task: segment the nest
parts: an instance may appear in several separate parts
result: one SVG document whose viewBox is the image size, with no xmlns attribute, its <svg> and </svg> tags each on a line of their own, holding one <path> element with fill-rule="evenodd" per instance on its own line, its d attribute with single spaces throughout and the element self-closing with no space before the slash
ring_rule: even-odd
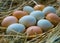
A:
<svg viewBox="0 0 60 43">
<path fill-rule="evenodd" d="M 25 35 L 25 32 L 24 34 L 18 33 L 14 31 L 13 30 L 14 34 L 8 35 L 5 34 L 6 28 L 7 27 L 2 27 L 1 24 L 2 20 L 7 16 L 10 16 L 13 11 L 16 10 L 22 10 L 24 6 L 28 5 L 33 7 L 33 6 L 37 3 L 40 4 L 44 4 L 46 6 L 50 5 L 54 6 L 57 10 L 57 13 L 60 17 L 59 13 L 60 15 L 60 9 L 59 11 L 60 7 L 60 2 L 59 4 L 60 1 L 58 0 L 38 0 L 32 1 L 34 0 L 29 1 L 31 0 L 1 0 L 0 3 L 0 43 L 59 43 L 60 41 L 60 23 L 55 27 L 52 29 L 42 34 L 35 35 L 31 36 Z M 36 1 L 36 2 L 35 4 L 35 1 Z M 31 40 L 31 38 L 32 38 L 32 39 Z"/>
</svg>

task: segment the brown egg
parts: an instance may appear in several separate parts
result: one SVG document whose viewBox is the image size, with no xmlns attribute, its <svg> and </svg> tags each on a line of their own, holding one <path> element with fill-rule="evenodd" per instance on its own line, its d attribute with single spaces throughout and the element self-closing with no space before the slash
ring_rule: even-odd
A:
<svg viewBox="0 0 60 43">
<path fill-rule="evenodd" d="M 43 5 L 35 5 L 34 8 L 36 10 L 43 10 L 45 6 Z"/>
<path fill-rule="evenodd" d="M 14 11 L 12 15 L 18 18 L 19 19 L 24 16 L 27 15 L 27 12 L 23 11 Z"/>
<path fill-rule="evenodd" d="M 11 24 L 19 22 L 17 21 L 19 20 L 15 17 L 13 16 L 9 16 L 5 18 L 4 18 L 1 24 L 3 27 L 6 27 L 10 25 Z"/>
<path fill-rule="evenodd" d="M 47 19 L 51 22 L 56 26 L 60 21 L 59 17 L 56 15 L 58 14 L 50 13 L 46 16 L 46 20 Z"/>
<path fill-rule="evenodd" d="M 26 33 L 29 35 L 41 34 L 42 33 L 42 29 L 40 27 L 36 26 L 32 26 L 28 28 L 27 27 Z"/>
</svg>

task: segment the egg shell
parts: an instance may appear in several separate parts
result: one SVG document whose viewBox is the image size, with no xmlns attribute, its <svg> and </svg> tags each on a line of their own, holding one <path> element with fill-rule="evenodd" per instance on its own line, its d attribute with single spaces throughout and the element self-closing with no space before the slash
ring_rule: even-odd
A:
<svg viewBox="0 0 60 43">
<path fill-rule="evenodd" d="M 32 27 L 28 27 L 26 31 L 27 35 L 31 35 L 42 34 L 43 32 L 41 28 L 37 26 L 30 26 Z"/>
<path fill-rule="evenodd" d="M 53 23 L 55 25 L 57 25 L 60 21 L 59 17 L 56 15 L 58 14 L 50 13 L 46 16 L 46 19 Z"/>
<path fill-rule="evenodd" d="M 46 15 L 49 13 L 56 13 L 56 9 L 52 6 L 48 6 L 44 8 L 42 12 L 44 12 L 45 16 Z"/>
<path fill-rule="evenodd" d="M 42 19 L 46 16 L 45 15 L 42 11 L 34 11 L 29 14 L 34 17 L 38 20 Z"/>
<path fill-rule="evenodd" d="M 30 6 L 24 6 L 23 9 L 23 11 L 27 11 L 25 12 L 30 13 L 35 10 L 33 9 L 35 8 L 33 8 Z"/>
<path fill-rule="evenodd" d="M 17 10 L 19 11 L 14 11 L 12 15 L 18 18 L 19 19 L 24 16 L 28 14 L 28 13 L 24 11 L 21 11 Z"/>
<path fill-rule="evenodd" d="M 18 19 L 16 17 L 12 16 L 6 16 L 8 17 L 4 18 L 1 24 L 3 27 L 6 27 L 10 25 L 11 24 L 19 22 L 18 21 Z"/>
<path fill-rule="evenodd" d="M 12 32 L 13 31 L 20 32 L 18 33 L 23 32 L 25 31 L 25 26 L 22 24 L 15 23 L 10 25 L 9 25 L 6 31 L 7 34 Z"/>
<path fill-rule="evenodd" d="M 40 28 L 44 31 L 46 31 L 52 28 L 53 26 L 53 24 L 49 21 L 45 19 L 42 19 L 37 22 L 37 26 L 42 27 Z"/>
<path fill-rule="evenodd" d="M 41 10 L 42 11 L 43 10 L 45 6 L 43 5 L 35 5 L 34 8 L 36 10 Z"/>
<path fill-rule="evenodd" d="M 25 16 L 23 16 L 20 20 L 19 18 L 19 23 L 20 23 L 26 26 L 27 27 L 32 26 L 36 24 L 36 20 L 33 16 L 27 15 Z"/>
</svg>

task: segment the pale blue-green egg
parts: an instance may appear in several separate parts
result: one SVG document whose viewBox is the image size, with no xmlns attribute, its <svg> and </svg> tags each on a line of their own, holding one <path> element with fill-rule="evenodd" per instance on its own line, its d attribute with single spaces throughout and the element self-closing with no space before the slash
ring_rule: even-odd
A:
<svg viewBox="0 0 60 43">
<path fill-rule="evenodd" d="M 23 9 L 23 11 L 27 11 L 25 12 L 30 13 L 35 10 L 30 6 L 24 6 Z"/>
<path fill-rule="evenodd" d="M 24 32 L 25 30 L 25 26 L 22 24 L 15 23 L 10 25 L 9 25 L 6 31 L 6 33 L 9 33 L 13 31 L 20 32 Z"/>
<path fill-rule="evenodd" d="M 34 11 L 29 14 L 32 16 L 33 16 L 38 20 L 43 19 L 45 16 L 43 12 L 41 11 Z"/>
<path fill-rule="evenodd" d="M 52 6 L 48 6 L 44 8 L 42 12 L 44 12 L 45 15 L 49 13 L 56 13 L 56 9 Z"/>
<path fill-rule="evenodd" d="M 33 26 L 36 24 L 36 20 L 33 16 L 27 15 L 25 16 L 23 16 L 23 17 L 19 19 L 19 23 L 20 23 L 26 26 L 26 27 Z"/>
<path fill-rule="evenodd" d="M 46 31 L 52 28 L 53 26 L 53 24 L 49 21 L 45 19 L 42 19 L 37 22 L 37 26 L 41 27 L 43 31 Z"/>
</svg>

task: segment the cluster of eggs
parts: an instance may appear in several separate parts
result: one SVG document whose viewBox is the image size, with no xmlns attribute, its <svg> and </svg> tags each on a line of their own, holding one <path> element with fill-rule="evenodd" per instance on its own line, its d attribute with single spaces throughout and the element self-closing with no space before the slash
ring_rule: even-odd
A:
<svg viewBox="0 0 60 43">
<path fill-rule="evenodd" d="M 9 16 L 5 18 L 4 18 L 1 24 L 2 26 L 7 27 L 6 32 L 7 33 L 9 33 L 13 30 L 17 32 L 27 32 L 25 33 L 29 35 L 42 34 L 44 32 L 45 32 L 50 29 L 57 25 L 60 21 L 60 17 L 56 14 L 56 9 L 52 6 L 46 6 L 46 7 L 43 5 L 35 5 L 34 8 L 30 6 L 25 6 L 24 5 L 23 10 L 18 10 L 13 12 L 12 15 L 13 16 Z"/>
</svg>

